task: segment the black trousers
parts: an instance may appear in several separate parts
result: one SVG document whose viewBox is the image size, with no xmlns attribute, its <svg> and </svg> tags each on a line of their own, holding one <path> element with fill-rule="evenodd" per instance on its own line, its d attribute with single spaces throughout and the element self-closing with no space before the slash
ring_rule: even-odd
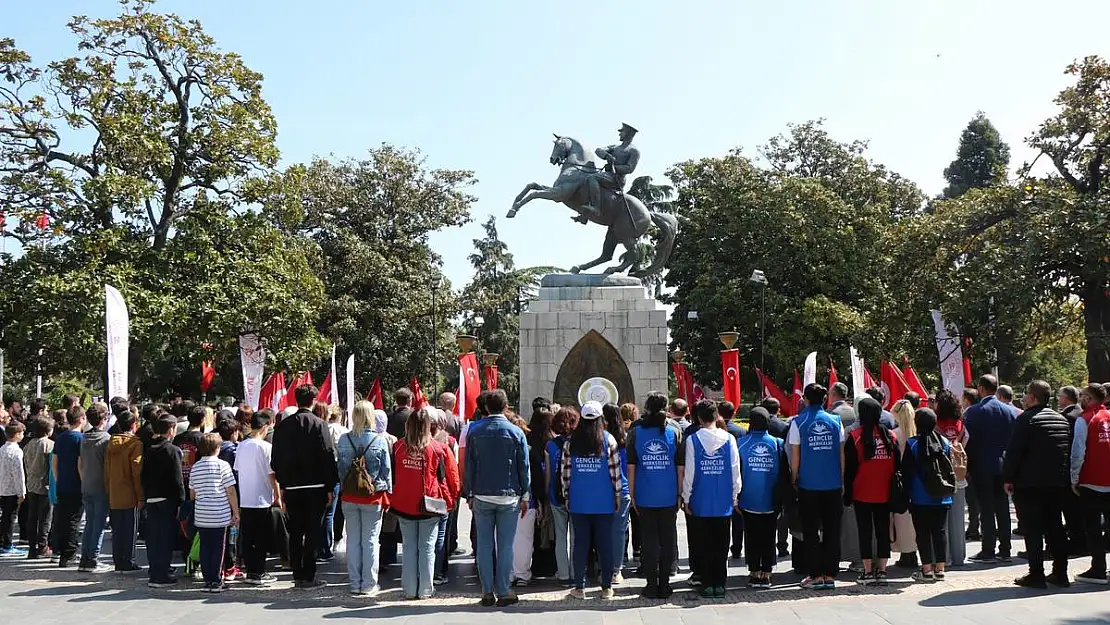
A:
<svg viewBox="0 0 1110 625">
<path fill-rule="evenodd" d="M 0 549 L 10 549 L 13 545 L 13 532 L 20 504 L 18 496 L 0 496 Z"/>
<path fill-rule="evenodd" d="M 1091 570 L 1095 573 L 1106 574 L 1106 546 L 1102 539 L 1102 520 L 1105 515 L 1110 515 L 1110 493 L 1099 492 L 1083 487 L 1079 488 L 1085 531 L 1085 543 L 1092 560 Z"/>
<path fill-rule="evenodd" d="M 57 504 L 54 508 L 53 523 L 55 531 L 57 549 L 61 564 L 67 564 L 77 553 L 80 534 L 78 530 L 83 510 L 82 498 L 80 493 L 58 493 L 57 498 Z"/>
<path fill-rule="evenodd" d="M 784 511 L 778 515 L 777 522 L 777 547 L 780 553 L 786 551 L 789 545 L 788 539 L 790 538 L 789 515 Z"/>
<path fill-rule="evenodd" d="M 799 490 L 798 495 L 802 524 L 806 572 L 810 577 L 835 577 L 839 571 L 840 555 L 840 539 L 843 510 L 842 493 L 840 489 L 819 491 Z"/>
<path fill-rule="evenodd" d="M 43 554 L 47 550 L 53 508 L 48 495 L 42 495 L 28 492 L 23 506 L 26 510 L 27 538 L 29 544 L 28 555 L 33 558 Z"/>
<path fill-rule="evenodd" d="M 266 560 L 273 533 L 273 516 L 270 508 L 241 508 L 240 538 L 242 543 L 243 559 L 247 575 L 252 576 L 262 576 L 265 572 Z"/>
<path fill-rule="evenodd" d="M 978 502 L 982 529 L 982 552 L 987 555 L 1010 555 L 1012 526 L 1009 505 L 1009 498 L 1005 492 L 1002 478 L 998 475 L 985 475 L 981 473 L 971 473 L 971 486 Z"/>
<path fill-rule="evenodd" d="M 743 550 L 744 539 L 745 517 L 742 512 L 737 512 L 734 510 L 731 520 L 731 534 L 732 540 L 731 553 L 734 558 L 739 558 Z"/>
<path fill-rule="evenodd" d="M 669 580 L 677 549 L 677 506 L 662 508 L 638 508 L 641 543 L 641 570 L 648 584 L 663 584 Z"/>
<path fill-rule="evenodd" d="M 747 566 L 751 573 L 772 573 L 776 562 L 776 536 L 778 515 L 773 512 L 763 514 L 743 511 L 744 522 L 743 529 L 747 546 Z"/>
<path fill-rule="evenodd" d="M 289 539 L 290 558 L 294 581 L 311 582 L 315 580 L 317 551 L 319 547 L 320 530 L 326 513 L 329 491 L 322 488 L 286 490 L 284 494 L 288 519 L 287 523 Z"/>
<path fill-rule="evenodd" d="M 1045 546 L 1046 541 L 1053 564 L 1053 572 L 1066 575 L 1068 560 L 1068 544 L 1062 521 L 1062 513 L 1066 486 L 1039 488 L 1017 488 L 1014 493 L 1015 504 L 1021 516 L 1025 537 L 1027 556 L 1030 572 L 1036 575 L 1044 575 Z"/>
<path fill-rule="evenodd" d="M 701 572 L 698 567 L 697 558 L 695 533 L 693 529 L 695 527 L 693 517 L 689 514 L 684 512 L 684 516 L 687 530 L 688 565 L 692 576 L 701 576 Z"/>
<path fill-rule="evenodd" d="M 639 559 L 641 555 L 642 543 L 639 515 L 635 507 L 630 509 L 630 542 L 632 546 L 633 556 L 634 559 Z"/>
<path fill-rule="evenodd" d="M 705 517 L 691 516 L 692 524 L 690 532 L 694 539 L 694 547 L 698 564 L 698 571 L 704 587 L 725 587 L 727 580 L 727 569 L 731 516 L 719 517 Z"/>
<path fill-rule="evenodd" d="M 889 559 L 891 554 L 890 520 L 891 522 L 889 503 L 878 503 L 854 502 L 861 557 L 863 561 L 867 561 L 875 559 Z M 872 534 L 875 538 L 875 552 L 872 551 Z"/>
<path fill-rule="evenodd" d="M 1063 494 L 1063 514 L 1066 534 L 1068 539 L 1068 547 L 1069 555 L 1087 552 L 1086 543 L 1085 525 L 1082 502 L 1079 496 L 1068 487 Z"/>
<path fill-rule="evenodd" d="M 910 511 L 916 535 L 916 540 L 922 565 L 932 565 L 945 563 L 947 558 L 947 518 L 950 506 L 911 506 Z"/>
<path fill-rule="evenodd" d="M 149 581 L 156 583 L 168 582 L 174 579 L 171 564 L 174 545 L 180 535 L 180 523 L 178 515 L 178 501 L 160 501 L 146 504 L 143 509 L 147 511 L 146 532 L 146 549 L 149 567 Z"/>
</svg>

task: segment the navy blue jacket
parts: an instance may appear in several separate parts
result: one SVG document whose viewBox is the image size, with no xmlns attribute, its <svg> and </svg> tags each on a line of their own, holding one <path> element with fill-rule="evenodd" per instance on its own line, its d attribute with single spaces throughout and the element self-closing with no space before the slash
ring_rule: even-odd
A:
<svg viewBox="0 0 1110 625">
<path fill-rule="evenodd" d="M 1010 408 L 1000 402 L 993 396 L 988 396 L 965 411 L 965 425 L 969 438 L 966 450 L 968 458 L 969 472 L 984 476 L 998 476 L 1002 469 L 1002 460 L 1011 437 L 1015 415 Z"/>
</svg>

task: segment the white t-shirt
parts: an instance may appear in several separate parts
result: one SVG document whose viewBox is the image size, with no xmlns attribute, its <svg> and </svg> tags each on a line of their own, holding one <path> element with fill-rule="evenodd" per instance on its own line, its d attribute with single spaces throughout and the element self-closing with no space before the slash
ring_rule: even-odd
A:
<svg viewBox="0 0 1110 625">
<path fill-rule="evenodd" d="M 465 422 L 461 429 L 460 436 L 458 440 L 458 447 L 461 449 L 466 447 L 466 442 L 467 434 L 470 422 Z"/>
<path fill-rule="evenodd" d="M 194 521 L 196 526 L 202 528 L 222 528 L 231 525 L 231 508 L 228 501 L 227 488 L 235 486 L 235 477 L 229 464 L 215 456 L 207 456 L 198 460 L 191 468 L 189 488 L 197 494 L 194 503 Z"/>
<path fill-rule="evenodd" d="M 273 491 L 270 477 L 273 473 L 271 466 L 272 445 L 261 438 L 249 437 L 238 444 L 235 462 L 235 468 L 239 476 L 239 485 L 240 505 L 245 508 L 270 508 L 273 503 Z"/>
<path fill-rule="evenodd" d="M 332 436 L 334 445 L 338 445 L 339 439 L 344 435 L 350 432 L 349 428 L 348 428 L 341 423 L 335 422 L 328 424 L 329 430 Z"/>
</svg>

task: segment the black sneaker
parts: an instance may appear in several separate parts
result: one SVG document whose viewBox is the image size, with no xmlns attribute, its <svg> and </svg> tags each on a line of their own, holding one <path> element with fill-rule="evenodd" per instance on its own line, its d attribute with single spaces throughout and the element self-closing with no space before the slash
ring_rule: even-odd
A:
<svg viewBox="0 0 1110 625">
<path fill-rule="evenodd" d="M 1105 571 L 1100 572 L 1095 570 L 1092 568 L 1076 576 L 1076 582 L 1088 584 L 1107 585 L 1108 581 L 1107 576 Z"/>
<path fill-rule="evenodd" d="M 971 542 L 976 542 L 981 541 L 982 537 L 980 533 L 971 531 L 970 530 L 965 533 L 965 540 Z"/>
<path fill-rule="evenodd" d="M 786 547 L 780 547 L 778 550 L 778 558 L 786 558 L 790 556 L 789 549 Z"/>
<path fill-rule="evenodd" d="M 999 553 L 998 556 L 998 561 L 1004 564 L 1008 564 L 1012 563 L 1012 559 L 1009 553 Z"/>
<path fill-rule="evenodd" d="M 1047 589 L 1047 583 L 1046 578 L 1042 575 L 1035 575 L 1031 573 L 1014 580 L 1014 584 L 1021 587 L 1036 589 Z"/>
<path fill-rule="evenodd" d="M 170 579 L 159 581 L 148 581 L 148 587 L 153 588 L 166 588 L 175 586 L 178 582 L 177 578 L 168 578 Z"/>
<path fill-rule="evenodd" d="M 496 604 L 497 607 L 507 607 L 515 604 L 520 601 L 518 596 L 514 593 L 510 593 L 509 595 L 504 596 L 497 599 Z"/>
<path fill-rule="evenodd" d="M 645 588 L 641 591 L 640 596 L 646 599 L 657 599 L 661 598 L 660 595 L 659 585 L 650 583 L 645 586 Z"/>
<path fill-rule="evenodd" d="M 998 561 L 998 557 L 993 554 L 981 551 L 973 555 L 968 558 L 970 561 L 984 563 L 994 563 Z"/>
<path fill-rule="evenodd" d="M 663 599 L 669 599 L 674 593 L 673 589 L 669 582 L 662 582 L 659 587 L 658 598 Z"/>
<path fill-rule="evenodd" d="M 311 581 L 301 581 L 298 588 L 305 590 L 313 590 L 323 588 L 328 586 L 327 582 L 321 579 L 316 579 Z"/>
<path fill-rule="evenodd" d="M 492 607 L 496 605 L 497 601 L 494 595 L 492 594 L 484 594 L 481 599 L 480 604 L 483 607 Z"/>
<path fill-rule="evenodd" d="M 1046 577 L 1046 582 L 1060 588 L 1067 588 L 1071 586 L 1071 583 L 1066 573 L 1053 572 Z"/>
</svg>

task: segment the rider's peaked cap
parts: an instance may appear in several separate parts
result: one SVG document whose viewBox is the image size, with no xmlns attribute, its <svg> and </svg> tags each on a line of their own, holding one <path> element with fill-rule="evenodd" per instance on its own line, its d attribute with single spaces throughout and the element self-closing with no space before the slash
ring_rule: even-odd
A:
<svg viewBox="0 0 1110 625">
<path fill-rule="evenodd" d="M 634 133 L 638 133 L 639 132 L 636 128 L 632 126 L 627 123 L 622 123 L 622 126 L 620 130 L 629 130 Z"/>
</svg>

